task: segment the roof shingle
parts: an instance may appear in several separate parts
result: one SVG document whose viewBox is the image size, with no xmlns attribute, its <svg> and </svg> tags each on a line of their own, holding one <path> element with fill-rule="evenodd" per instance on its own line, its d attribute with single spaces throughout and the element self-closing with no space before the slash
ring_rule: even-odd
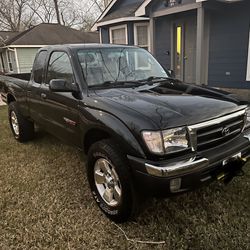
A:
<svg viewBox="0 0 250 250">
<path fill-rule="evenodd" d="M 100 20 L 98 21 L 101 22 L 108 21 L 114 19 L 126 17 L 134 16 L 136 11 L 141 5 L 144 1 L 143 0 L 139 0 L 135 2 L 130 4 L 125 4 L 121 2 L 121 3 L 118 2 L 117 6 L 115 6 L 111 9 L 107 15 Z M 113 9 L 115 10 L 112 10 Z"/>
<path fill-rule="evenodd" d="M 5 31 L 0 31 L 0 46 L 4 45 L 5 43 L 6 45 L 6 42 L 19 34 L 19 32 Z"/>
<path fill-rule="evenodd" d="M 13 36 L 4 43 L 7 45 L 51 45 L 58 44 L 79 43 L 99 43 L 99 38 L 98 33 L 86 32 L 81 31 L 73 29 L 72 28 L 57 24 L 42 23 L 16 35 L 17 36 Z"/>
</svg>

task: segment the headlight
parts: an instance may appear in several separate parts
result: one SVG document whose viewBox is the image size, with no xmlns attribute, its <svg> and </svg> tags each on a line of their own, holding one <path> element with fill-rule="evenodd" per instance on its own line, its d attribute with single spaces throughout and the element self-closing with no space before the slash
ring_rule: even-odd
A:
<svg viewBox="0 0 250 250">
<path fill-rule="evenodd" d="M 246 121 L 245 129 L 246 129 L 250 128 L 250 106 L 247 110 L 247 114 Z"/>
<path fill-rule="evenodd" d="M 163 136 L 165 152 L 168 153 L 179 151 L 186 149 L 189 147 L 189 142 L 187 138 L 187 131 L 185 127 L 181 127 L 183 128 L 177 128 L 163 131 Z"/>
<path fill-rule="evenodd" d="M 189 141 L 187 137 L 187 131 L 185 127 L 180 127 L 182 128 L 178 128 L 166 130 L 159 132 L 154 132 L 146 131 L 142 132 L 143 138 L 149 150 L 153 153 L 162 155 L 166 153 L 171 153 L 179 151 L 181 151 L 188 148 L 189 146 Z"/>
</svg>

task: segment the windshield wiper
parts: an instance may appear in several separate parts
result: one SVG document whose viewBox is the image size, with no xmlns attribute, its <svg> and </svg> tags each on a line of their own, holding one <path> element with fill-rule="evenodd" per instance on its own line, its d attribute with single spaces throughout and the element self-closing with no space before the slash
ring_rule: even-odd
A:
<svg viewBox="0 0 250 250">
<path fill-rule="evenodd" d="M 174 81 L 173 81 L 174 79 L 173 78 L 165 77 L 158 77 L 153 76 L 149 77 L 146 79 L 138 81 L 143 85 L 147 85 L 162 84 L 167 83 L 173 85 L 174 85 Z"/>
<path fill-rule="evenodd" d="M 106 81 L 100 84 L 90 85 L 89 88 L 99 88 L 114 87 L 112 88 L 127 87 L 140 86 L 143 84 L 139 82 L 141 81 L 137 81 L 131 80 L 133 81 Z"/>
<path fill-rule="evenodd" d="M 143 82 L 148 83 L 155 83 L 156 80 L 158 83 L 159 79 L 161 81 L 169 80 L 169 78 L 167 77 L 163 77 L 151 76 L 145 79 L 139 80 L 139 82 L 141 82 L 145 83 Z"/>
<path fill-rule="evenodd" d="M 139 80 L 115 81 L 106 81 L 100 84 L 90 85 L 89 88 L 106 88 L 113 87 L 111 88 L 128 87 L 138 87 L 146 84 L 148 85 L 152 85 L 158 83 L 167 81 L 171 80 L 170 78 L 166 77 L 161 77 L 151 76 L 145 79 Z"/>
</svg>

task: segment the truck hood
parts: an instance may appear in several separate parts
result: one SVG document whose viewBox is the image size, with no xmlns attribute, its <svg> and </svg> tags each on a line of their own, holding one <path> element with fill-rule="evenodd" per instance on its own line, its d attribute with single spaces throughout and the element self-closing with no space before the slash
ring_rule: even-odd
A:
<svg viewBox="0 0 250 250">
<path fill-rule="evenodd" d="M 215 90 L 208 89 L 193 85 L 185 84 L 178 82 L 174 82 L 171 84 L 155 84 L 151 86 L 147 85 L 136 88 L 121 88 L 96 90 L 95 94 L 101 98 L 103 102 L 108 102 L 116 109 L 122 106 L 127 108 L 122 112 L 135 111 L 141 114 L 161 129 L 194 124 L 215 118 L 237 111 L 245 107 L 239 105 L 235 99 L 228 96 Z M 121 109 L 119 111 L 120 114 Z"/>
</svg>

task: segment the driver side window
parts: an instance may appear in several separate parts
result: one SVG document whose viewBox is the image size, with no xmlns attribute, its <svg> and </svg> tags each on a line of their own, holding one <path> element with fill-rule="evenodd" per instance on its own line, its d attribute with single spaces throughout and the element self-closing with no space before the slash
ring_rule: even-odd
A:
<svg viewBox="0 0 250 250">
<path fill-rule="evenodd" d="M 60 52 L 56 51 L 51 54 L 48 66 L 47 77 L 47 83 L 48 83 L 53 79 L 62 79 L 66 80 L 67 83 L 70 84 L 74 83 L 74 79 L 73 70 L 70 61 L 69 57 L 66 52 Z"/>
</svg>

